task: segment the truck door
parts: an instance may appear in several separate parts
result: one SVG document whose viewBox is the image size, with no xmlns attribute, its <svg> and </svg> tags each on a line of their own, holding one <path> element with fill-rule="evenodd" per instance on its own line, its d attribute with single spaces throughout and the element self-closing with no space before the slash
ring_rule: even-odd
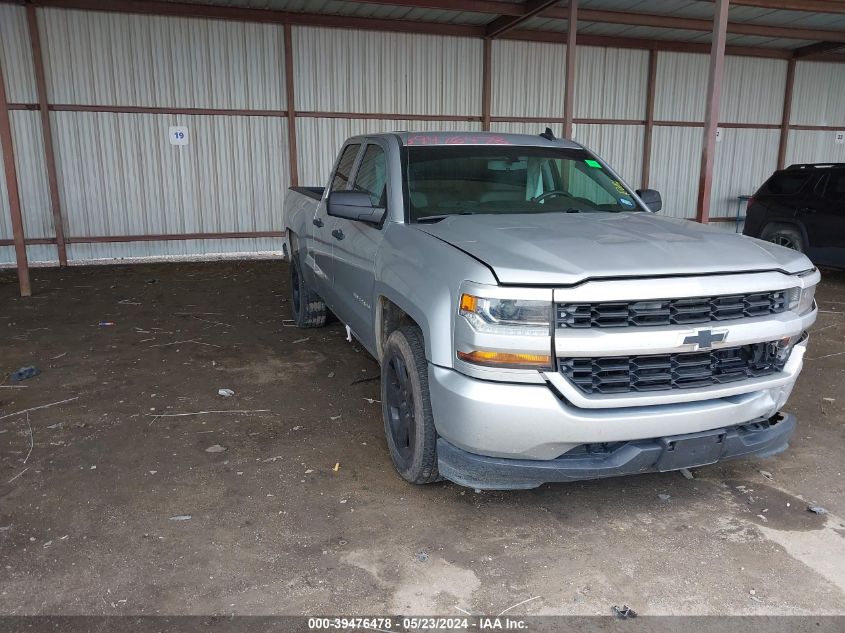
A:
<svg viewBox="0 0 845 633">
<path fill-rule="evenodd" d="M 332 225 L 336 219 L 327 215 L 326 202 L 329 194 L 333 191 L 347 191 L 351 185 L 351 176 L 355 162 L 362 147 L 361 143 L 347 144 L 341 152 L 322 200 L 316 211 L 312 224 L 312 249 L 313 259 L 312 263 L 315 279 L 315 288 L 320 295 L 329 305 L 333 309 L 336 302 L 333 286 L 333 272 L 332 251 L 334 243 L 331 233 L 333 229 Z"/>
<path fill-rule="evenodd" d="M 330 217 L 332 223 L 334 279 L 334 293 L 337 298 L 337 306 L 335 312 L 339 318 L 351 328 L 364 346 L 371 350 L 375 350 L 374 313 L 374 270 L 376 254 L 382 242 L 382 227 L 359 221 Z M 355 174 L 351 189 L 369 194 L 374 206 L 385 207 L 387 203 L 387 170 L 385 149 L 377 143 L 371 142 L 365 146 Z"/>
</svg>

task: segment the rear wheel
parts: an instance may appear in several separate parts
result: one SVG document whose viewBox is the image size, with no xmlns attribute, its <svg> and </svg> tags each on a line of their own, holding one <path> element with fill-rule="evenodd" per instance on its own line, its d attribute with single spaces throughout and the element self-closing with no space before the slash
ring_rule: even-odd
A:
<svg viewBox="0 0 845 633">
<path fill-rule="evenodd" d="M 298 252 L 293 254 L 290 265 L 291 307 L 296 325 L 301 328 L 310 328 L 321 327 L 325 324 L 327 315 L 327 307 L 320 297 L 308 286 L 303 276 Z"/>
<path fill-rule="evenodd" d="M 417 326 L 403 326 L 392 333 L 387 340 L 381 362 L 381 388 L 383 415 L 387 444 L 395 468 L 406 481 L 417 484 L 431 483 L 438 479 L 435 430 L 428 386 L 428 370 L 422 333 Z"/>
<path fill-rule="evenodd" d="M 781 225 L 769 225 L 764 230 L 762 234 L 762 239 L 781 246 L 800 252 L 805 252 L 805 247 L 803 238 L 799 231 L 792 227 Z"/>
</svg>

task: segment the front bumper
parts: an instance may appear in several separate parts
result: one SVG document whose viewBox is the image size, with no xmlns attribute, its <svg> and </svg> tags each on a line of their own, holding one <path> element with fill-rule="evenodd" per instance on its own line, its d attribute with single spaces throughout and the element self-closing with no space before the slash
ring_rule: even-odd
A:
<svg viewBox="0 0 845 633">
<path fill-rule="evenodd" d="M 796 424 L 794 416 L 779 414 L 769 419 L 756 420 L 747 424 L 697 433 L 623 442 L 608 446 L 586 447 L 580 451 L 549 460 L 511 459 L 478 455 L 460 449 L 441 437 L 437 445 L 439 471 L 442 476 L 460 485 L 481 489 L 529 489 L 551 482 L 561 482 L 654 472 L 662 472 L 695 467 L 741 457 L 766 457 L 785 451 Z"/>
<path fill-rule="evenodd" d="M 582 408 L 552 384 L 504 383 L 477 379 L 449 369 L 429 364 L 429 389 L 437 434 L 456 447 L 474 454 L 513 459 L 552 460 L 580 445 L 657 438 L 737 426 L 753 420 L 770 418 L 783 407 L 801 370 L 806 341 L 795 346 L 783 371 L 768 378 L 707 388 L 707 400 L 683 401 L 696 390 L 672 390 L 677 402 L 653 404 L 648 394 L 642 394 L 642 406 Z"/>
</svg>

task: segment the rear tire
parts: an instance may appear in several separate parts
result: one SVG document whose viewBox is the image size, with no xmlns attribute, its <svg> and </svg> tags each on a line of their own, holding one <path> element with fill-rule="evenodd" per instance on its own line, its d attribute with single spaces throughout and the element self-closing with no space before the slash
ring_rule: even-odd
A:
<svg viewBox="0 0 845 633">
<path fill-rule="evenodd" d="M 798 230 L 790 226 L 773 224 L 765 227 L 761 235 L 761 239 L 802 253 L 806 250 L 803 237 Z"/>
<path fill-rule="evenodd" d="M 423 335 L 417 326 L 406 325 L 391 333 L 385 346 L 381 362 L 381 395 L 385 433 L 389 452 L 396 470 L 406 481 L 416 484 L 432 483 L 439 479 L 437 464 L 436 443 L 437 438 L 431 407 L 428 383 L 428 366 L 425 354 Z"/>
<path fill-rule="evenodd" d="M 291 307 L 296 325 L 300 328 L 316 328 L 325 325 L 328 311 L 326 305 L 322 300 L 307 284 L 301 273 L 302 269 L 300 263 L 299 252 L 293 254 L 290 265 Z"/>
</svg>

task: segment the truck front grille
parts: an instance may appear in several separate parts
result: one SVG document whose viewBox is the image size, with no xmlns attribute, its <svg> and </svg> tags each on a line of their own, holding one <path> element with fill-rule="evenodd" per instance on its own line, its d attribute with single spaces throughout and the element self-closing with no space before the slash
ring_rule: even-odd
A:
<svg viewBox="0 0 845 633">
<path fill-rule="evenodd" d="M 584 358 L 558 358 L 558 368 L 562 374 L 585 394 L 606 394 L 700 388 L 769 375 L 782 371 L 787 359 L 778 359 L 778 343 L 756 343 L 744 346 L 703 351 L 654 355 Z"/>
<path fill-rule="evenodd" d="M 787 290 L 725 296 L 594 303 L 556 303 L 556 328 L 602 328 L 636 326 L 682 325 L 763 316 L 784 312 L 788 307 Z"/>
</svg>

